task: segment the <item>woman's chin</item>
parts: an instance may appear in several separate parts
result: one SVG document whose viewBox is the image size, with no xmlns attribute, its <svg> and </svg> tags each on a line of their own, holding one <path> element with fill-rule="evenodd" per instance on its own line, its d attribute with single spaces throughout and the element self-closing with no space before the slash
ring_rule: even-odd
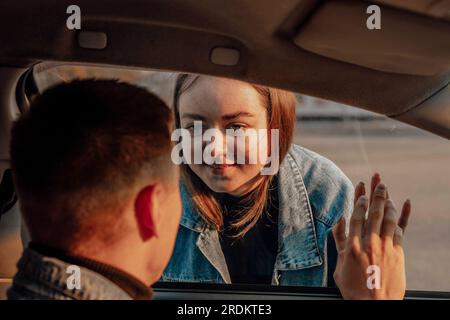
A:
<svg viewBox="0 0 450 320">
<path fill-rule="evenodd" d="M 233 192 L 236 188 L 236 187 L 226 183 L 212 183 L 207 186 L 213 191 L 217 193 L 233 193 Z"/>
</svg>

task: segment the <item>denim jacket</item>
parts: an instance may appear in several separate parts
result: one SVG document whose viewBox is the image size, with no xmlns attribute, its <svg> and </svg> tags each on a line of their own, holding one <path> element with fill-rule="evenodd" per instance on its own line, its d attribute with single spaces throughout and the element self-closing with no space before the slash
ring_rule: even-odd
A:
<svg viewBox="0 0 450 320">
<path fill-rule="evenodd" d="M 341 170 L 332 162 L 314 152 L 293 144 L 278 170 L 279 223 L 278 250 L 272 278 L 272 285 L 296 286 L 327 286 L 330 282 L 330 271 L 333 272 L 336 258 L 336 248 L 329 236 L 332 228 L 343 215 L 347 220 L 351 214 L 353 203 L 353 185 Z M 218 283 L 231 283 L 226 261 L 220 244 L 218 232 L 207 225 L 195 210 L 185 186 L 180 184 L 183 209 L 181 223 L 172 257 L 162 277 L 162 281 Z"/>
</svg>

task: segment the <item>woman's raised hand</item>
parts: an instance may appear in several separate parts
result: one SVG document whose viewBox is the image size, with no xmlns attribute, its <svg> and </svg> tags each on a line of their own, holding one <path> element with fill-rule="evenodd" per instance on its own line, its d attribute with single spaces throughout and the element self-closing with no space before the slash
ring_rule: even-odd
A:
<svg viewBox="0 0 450 320">
<path fill-rule="evenodd" d="M 386 186 L 382 184 L 379 174 L 372 176 L 370 198 L 365 195 L 364 183 L 360 182 L 355 189 L 355 198 L 353 214 L 350 220 L 350 229 L 347 237 L 345 222 L 343 217 L 333 229 L 333 233 L 338 251 L 338 259 L 334 277 L 336 283 L 344 299 L 403 299 L 406 287 L 404 255 L 402 241 L 411 211 L 411 204 L 409 200 L 405 201 L 399 219 L 394 202 L 390 199 Z M 367 208 L 369 213 L 366 219 Z"/>
</svg>

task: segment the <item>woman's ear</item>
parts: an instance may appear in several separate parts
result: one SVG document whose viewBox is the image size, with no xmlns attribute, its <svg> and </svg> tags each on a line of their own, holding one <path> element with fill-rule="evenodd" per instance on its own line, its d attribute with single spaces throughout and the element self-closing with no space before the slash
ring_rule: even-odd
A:
<svg viewBox="0 0 450 320">
<path fill-rule="evenodd" d="M 158 185 L 151 185 L 142 189 L 137 196 L 135 203 L 135 215 L 140 233 L 143 240 L 146 241 L 154 237 L 158 237 L 157 230 L 157 221 L 158 199 L 156 194 L 158 191 Z"/>
</svg>

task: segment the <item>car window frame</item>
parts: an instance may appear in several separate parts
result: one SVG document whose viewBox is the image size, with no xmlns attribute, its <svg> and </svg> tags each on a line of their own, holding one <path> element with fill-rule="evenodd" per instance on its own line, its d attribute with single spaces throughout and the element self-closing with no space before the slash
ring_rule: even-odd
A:
<svg viewBox="0 0 450 320">
<path fill-rule="evenodd" d="M 167 282 L 158 281 L 152 287 L 158 296 L 169 296 L 170 299 L 185 299 L 194 297 L 201 300 L 206 299 L 210 300 L 213 293 L 217 299 L 235 299 L 234 296 L 238 295 L 251 299 L 299 299 L 306 298 L 329 299 L 343 299 L 337 287 L 315 287 L 293 286 L 254 285 L 250 284 L 219 284 L 184 282 Z M 16 98 L 20 113 L 25 112 L 28 108 L 32 96 L 39 93 L 38 87 L 34 77 L 34 64 L 22 75 L 17 83 L 16 92 Z M 440 299 L 450 300 L 450 292 L 444 291 L 410 290 L 406 290 L 405 299 L 409 300 Z M 148 70 L 144 68 L 136 68 L 119 65 L 82 63 L 64 63 L 52 62 L 52 67 L 64 66 L 68 65 L 78 66 L 105 67 L 142 70 Z M 24 236 L 22 231 L 22 243 L 26 244 L 27 240 Z M 157 70 L 151 69 L 150 70 L 163 72 L 168 70 Z M 429 132 L 438 137 L 439 135 Z M 170 72 L 177 72 L 175 69 Z"/>
</svg>

